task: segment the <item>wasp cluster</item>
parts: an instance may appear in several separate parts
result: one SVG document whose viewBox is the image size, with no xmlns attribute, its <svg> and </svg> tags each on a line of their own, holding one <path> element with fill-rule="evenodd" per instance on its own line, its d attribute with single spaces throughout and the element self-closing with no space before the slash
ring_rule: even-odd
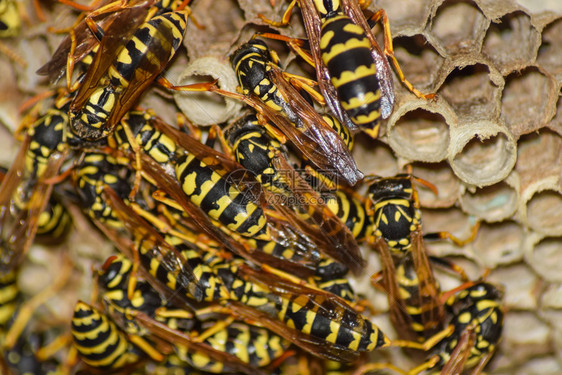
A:
<svg viewBox="0 0 562 375">
<path fill-rule="evenodd" d="M 556 374 L 562 370 L 561 279 L 559 271 L 562 265 L 562 120 L 558 111 L 562 81 L 562 8 L 549 2 L 481 1 L 381 1 L 370 6 L 374 9 L 384 8 L 389 16 L 396 55 L 407 78 L 423 93 L 437 93 L 435 101 L 418 98 L 405 89 L 395 77 L 396 101 L 392 114 L 381 126 L 381 137 L 375 141 L 363 135 L 358 137 L 353 155 L 363 173 L 390 176 L 399 173 L 406 164 L 411 164 L 415 175 L 437 186 L 438 195 L 421 188 L 420 195 L 425 232 L 449 231 L 461 237 L 468 235 L 475 219 L 482 221 L 475 242 L 460 247 L 446 242 L 426 245 L 433 255 L 450 257 L 476 277 L 486 269 L 491 270 L 487 280 L 505 286 L 505 330 L 496 356 L 487 373 Z M 218 79 L 221 89 L 234 91 L 238 83 L 229 67 L 228 55 L 256 32 L 276 30 L 291 37 L 304 37 L 304 29 L 297 14 L 293 15 L 288 27 L 274 27 L 264 24 L 257 14 L 278 20 L 287 4 L 278 1 L 274 7 L 267 1 L 195 0 L 191 6 L 195 19 L 204 29 L 189 22 L 185 44 L 189 56 L 178 56 L 165 76 L 182 84 Z M 6 39 L 6 46 L 22 59 L 0 56 L 1 70 L 5 72 L 0 95 L 2 122 L 14 131 L 21 119 L 17 109 L 26 98 L 46 88 L 34 71 L 48 59 L 61 38 L 45 32 L 47 25 L 72 24 L 75 13 L 64 11 L 55 17 L 55 10 L 65 8 L 53 3 L 47 11 L 47 23 L 36 20 L 33 8 L 27 9 L 28 19 L 33 25 L 15 40 Z M 113 246 L 92 230 L 88 222 L 75 210 L 75 229 L 60 250 L 68 253 L 75 268 L 67 287 L 42 305 L 40 321 L 56 317 L 55 323 L 68 324 L 76 298 L 88 300 L 92 282 L 90 268 L 106 259 Z M 177 105 L 197 124 L 206 125 L 229 120 L 238 115 L 242 104 L 236 100 L 201 94 L 175 94 Z M 35 295 L 47 284 L 56 279 L 56 264 L 62 264 L 60 255 L 49 248 L 38 246 L 29 253 L 30 260 L 21 271 L 20 288 L 29 295 Z M 168 99 L 150 92 L 141 105 L 153 108 L 167 121 L 175 122 L 175 110 Z M 367 280 L 353 280 L 354 286 L 379 308 L 384 310 L 385 297 L 375 293 Z M 303 69 L 291 53 L 284 57 L 288 70 L 303 75 Z M 379 267 L 376 255 L 368 252 L 368 270 L 377 271 Z M 414 362 L 399 356 L 392 361 L 405 369 Z M 10 165 L 13 156 L 6 152 L 1 156 L 3 164 Z M 6 149 L 17 149 L 7 137 L 2 138 Z"/>
</svg>

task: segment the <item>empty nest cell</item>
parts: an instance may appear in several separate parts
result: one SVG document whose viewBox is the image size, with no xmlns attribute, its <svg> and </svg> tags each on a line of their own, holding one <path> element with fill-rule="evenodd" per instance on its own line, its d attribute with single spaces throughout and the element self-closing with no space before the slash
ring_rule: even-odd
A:
<svg viewBox="0 0 562 375">
<path fill-rule="evenodd" d="M 442 4 L 436 11 L 429 30 L 432 39 L 434 39 L 438 42 L 438 46 L 444 50 L 445 55 L 453 55 L 461 53 L 479 52 L 485 31 L 490 23 L 479 9 L 470 1 L 449 1 Z"/>
<path fill-rule="evenodd" d="M 449 125 L 454 119 L 454 114 L 447 107 L 430 102 L 422 99 L 407 102 L 395 110 L 388 122 L 387 127 L 388 142 L 396 154 L 407 159 L 428 162 L 438 162 L 443 160 L 447 154 L 447 146 L 449 142 Z"/>
<path fill-rule="evenodd" d="M 525 310 L 536 310 L 539 304 L 540 290 L 542 286 L 542 282 L 538 276 L 526 265 L 521 263 L 511 265 L 496 269 L 486 278 L 486 280 L 503 286 L 505 290 L 505 296 L 504 301 L 506 309 Z"/>
<path fill-rule="evenodd" d="M 557 76 L 558 79 L 562 78 L 562 50 L 560 47 L 562 44 L 562 20 L 559 19 L 546 26 L 542 33 L 542 42 L 539 48 L 537 58 L 537 64 L 547 71 L 551 74 Z"/>
<path fill-rule="evenodd" d="M 238 114 L 242 106 L 240 102 L 233 99 L 223 97 L 215 93 L 205 92 L 176 92 L 174 96 L 177 105 L 188 118 L 198 125 L 210 125 L 224 122 L 232 118 Z M 216 79 L 218 80 L 217 85 L 222 89 L 227 91 L 236 92 L 236 88 L 238 84 L 235 74 L 228 61 L 215 57 L 208 56 L 197 59 L 190 63 L 182 73 L 179 78 L 179 84 L 184 85 L 198 83 L 211 82 Z"/>
<path fill-rule="evenodd" d="M 455 176 L 448 163 L 444 162 L 438 163 L 425 163 L 417 162 L 413 164 L 414 175 L 434 185 L 438 191 L 437 195 L 432 191 L 424 186 L 418 184 L 418 193 L 421 205 L 428 208 L 446 208 L 454 205 L 460 193 L 460 182 Z"/>
<path fill-rule="evenodd" d="M 554 115 L 555 109 L 555 104 L 558 98 L 557 85 L 553 79 L 547 76 L 536 67 L 530 67 L 520 72 L 516 72 L 510 75 L 506 78 L 506 82 L 501 103 L 501 115 L 512 132 L 517 138 L 521 135 L 529 133 L 545 126 Z"/>
<path fill-rule="evenodd" d="M 525 241 L 525 257 L 528 263 L 535 271 L 539 275 L 545 280 L 549 282 L 562 283 L 562 275 L 559 270 L 562 269 L 562 246 L 562 237 L 547 237 L 537 242 L 536 239 L 530 238 Z"/>
<path fill-rule="evenodd" d="M 518 203 L 519 195 L 517 186 L 505 180 L 498 183 L 482 188 L 477 188 L 473 191 L 467 190 L 460 196 L 460 202 L 461 206 L 464 211 L 481 219 L 487 222 L 498 222 L 506 219 L 512 216 L 518 208 Z"/>
<path fill-rule="evenodd" d="M 483 267 L 492 268 L 502 265 L 513 263 L 522 259 L 523 255 L 522 247 L 524 238 L 523 231 L 520 225 L 512 221 L 505 221 L 501 223 L 482 223 L 480 227 L 472 247 L 477 260 Z"/>
<path fill-rule="evenodd" d="M 478 63 L 466 66 L 458 66 L 449 74 L 439 90 L 439 94 L 452 106 L 459 117 L 466 117 L 495 119 L 499 114 L 499 99 L 501 96 L 501 88 L 493 82 L 490 76 L 490 68 L 486 65 L 481 63 Z"/>
<path fill-rule="evenodd" d="M 530 17 L 526 14 L 520 11 L 516 11 L 505 15 L 497 22 L 492 23 L 488 29 L 485 36 L 482 49 L 483 54 L 493 62 L 496 68 L 504 75 L 520 70 L 533 63 L 540 44 L 540 33 L 532 26 Z"/>
<path fill-rule="evenodd" d="M 394 51 L 407 80 L 411 82 L 416 88 L 426 93 L 432 89 L 430 85 L 435 82 L 439 71 L 444 62 L 444 58 L 440 56 L 428 40 L 422 34 L 418 34 L 411 36 L 404 36 L 398 37 L 393 40 Z"/>
<path fill-rule="evenodd" d="M 503 358 L 498 358 L 492 366 L 500 369 L 504 366 L 513 370 L 519 365 L 527 361 L 528 359 L 542 355 L 550 354 L 552 351 L 550 342 L 552 337 L 552 331 L 550 327 L 539 319 L 533 312 L 519 311 L 510 310 L 509 314 L 505 314 L 503 336 L 500 346 L 503 353 L 509 353 L 509 359 Z"/>
<path fill-rule="evenodd" d="M 562 194 L 560 191 L 548 190 L 537 192 L 526 202 L 526 222 L 529 227 L 539 233 L 547 235 L 562 235 Z"/>
<path fill-rule="evenodd" d="M 449 152 L 449 161 L 455 174 L 463 181 L 474 186 L 485 186 L 494 184 L 506 178 L 511 171 L 516 161 L 516 143 L 511 133 L 500 123 L 483 120 L 471 123 L 467 122 L 460 126 L 451 128 L 451 138 Z"/>
<path fill-rule="evenodd" d="M 429 16 L 430 5 L 433 0 L 406 0 L 398 2 L 393 0 L 382 0 L 376 2 L 376 9 L 383 9 L 387 12 L 393 33 L 397 33 L 402 35 L 407 34 L 411 35 L 411 34 L 419 32 L 424 28 Z"/>
</svg>

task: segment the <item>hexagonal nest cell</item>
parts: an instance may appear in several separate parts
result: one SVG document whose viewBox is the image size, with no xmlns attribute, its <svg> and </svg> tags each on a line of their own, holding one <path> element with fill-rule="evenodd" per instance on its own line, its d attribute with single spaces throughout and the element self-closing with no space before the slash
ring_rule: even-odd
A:
<svg viewBox="0 0 562 375">
<path fill-rule="evenodd" d="M 437 94 L 429 100 L 413 95 L 393 72 L 396 101 L 391 115 L 381 123 L 381 137 L 375 140 L 358 133 L 353 156 L 366 176 L 388 176 L 411 170 L 413 175 L 436 186 L 435 192 L 417 181 L 424 233 L 446 231 L 459 239 L 469 238 L 475 226 L 481 225 L 475 240 L 461 247 L 446 239 L 425 242 L 428 253 L 468 264 L 470 278 L 482 277 L 505 288 L 506 315 L 503 338 L 485 372 L 489 374 L 562 374 L 562 158 L 562 11 L 555 0 L 381 0 L 372 2 L 365 11 L 368 15 L 382 8 L 387 11 L 395 54 L 407 80 L 425 94 Z M 306 39 L 300 10 L 297 4 L 287 27 L 267 24 L 263 18 L 279 21 L 289 2 L 282 0 L 191 0 L 192 17 L 181 53 L 163 74 L 173 83 L 217 80 L 218 87 L 235 92 L 235 83 L 228 55 L 257 32 L 271 32 Z M 49 59 L 62 38 L 49 30 L 72 26 L 78 13 L 56 2 L 3 0 L 28 7 L 20 35 L 0 40 L 0 87 L 1 161 L 12 160 L 19 146 L 12 136 L 19 123 L 30 121 L 28 115 L 45 110 L 25 101 L 52 87 L 34 72 Z M 91 225 L 78 208 L 71 204 L 71 211 L 77 218 L 69 240 L 55 247 L 61 256 L 46 245 L 34 245 L 22 273 L 26 276 L 21 288 L 26 296 L 38 293 L 39 279 L 55 280 L 67 257 L 74 265 L 65 285 L 50 302 L 37 310 L 42 315 L 35 324 L 41 329 L 47 325 L 43 318 L 60 309 L 54 320 L 67 330 L 72 312 L 65 304 L 68 299 L 89 300 L 92 283 L 91 268 L 101 265 L 113 248 Z M 173 103 L 171 93 L 159 87 L 141 99 L 139 107 L 152 107 L 162 117 L 173 122 L 179 109 L 198 126 L 204 123 L 192 115 L 194 105 L 205 119 L 208 112 L 220 113 L 219 121 L 226 123 L 239 116 L 241 103 L 229 105 L 231 99 L 213 97 L 206 103 L 191 96 L 187 107 Z M 366 272 L 358 277 L 350 276 L 358 292 L 383 303 L 374 307 L 380 314 L 372 317 L 393 335 L 385 308 L 386 296 L 372 285 Z M 293 73 L 314 72 L 284 41 L 266 42 L 278 51 Z M 420 364 L 416 357 L 398 350 L 388 355 L 398 367 Z M 372 30 L 384 50 L 384 38 L 380 25 Z M 181 81 L 183 70 L 198 61 L 196 72 L 187 71 L 188 79 Z M 36 3 L 48 21 L 42 22 L 31 3 Z M 370 273 L 380 270 L 377 259 L 367 266 Z M 365 199 L 366 182 L 354 191 Z M 366 245 L 362 250 L 371 260 L 377 257 Z M 387 362 L 387 353 L 377 353 L 381 361 Z M 25 102 L 27 113 L 18 111 Z"/>
</svg>

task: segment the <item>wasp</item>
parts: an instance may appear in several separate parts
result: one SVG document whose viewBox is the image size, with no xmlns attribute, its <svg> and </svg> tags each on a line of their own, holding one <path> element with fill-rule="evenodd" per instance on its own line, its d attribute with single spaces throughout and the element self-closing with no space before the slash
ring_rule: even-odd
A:
<svg viewBox="0 0 562 375">
<path fill-rule="evenodd" d="M 240 86 L 245 96 L 239 97 L 234 94 L 215 90 L 229 96 L 234 96 L 244 101 L 266 117 L 278 128 L 280 132 L 290 140 L 296 152 L 303 155 L 318 167 L 331 174 L 336 176 L 353 185 L 363 177 L 342 140 L 338 138 L 334 131 L 322 118 L 296 88 L 286 80 L 287 73 L 282 72 L 278 64 L 278 58 L 267 46 L 264 42 L 258 39 L 253 39 L 241 47 L 231 55 L 231 61 L 234 69 L 237 74 Z M 301 78 L 290 77 L 291 82 L 300 82 Z"/>
<path fill-rule="evenodd" d="M 384 287 L 389 295 L 389 300 L 391 315 L 394 325 L 401 333 L 403 337 L 408 337 L 416 336 L 427 337 L 441 329 L 441 325 L 444 320 L 444 311 L 440 300 L 440 290 L 433 273 L 423 241 L 421 229 L 421 216 L 416 190 L 413 184 L 413 180 L 425 182 L 407 174 L 400 174 L 393 177 L 383 178 L 375 178 L 368 188 L 368 199 L 366 205 L 366 212 L 372 219 L 368 241 L 374 245 L 380 255 L 383 266 Z M 406 285 L 409 280 L 415 280 L 415 292 L 413 296 L 405 297 L 399 293 L 400 287 L 397 281 L 404 281 Z M 416 310 L 415 319 L 406 312 Z M 410 271 L 415 271 L 415 276 L 410 276 Z M 407 300 L 410 308 L 406 307 Z M 397 273 L 398 268 L 402 273 Z M 413 270 L 409 267 L 413 264 Z"/>
<path fill-rule="evenodd" d="M 118 53 L 121 47 L 130 39 L 132 35 L 142 24 L 149 15 L 158 15 L 179 9 L 182 2 L 171 0 L 164 0 L 158 1 L 152 0 L 144 1 L 130 0 L 124 7 L 122 2 L 118 2 L 111 0 L 104 0 L 99 3 L 99 7 L 91 12 L 81 21 L 69 31 L 69 35 L 63 40 L 54 53 L 51 59 L 38 70 L 37 74 L 48 76 L 53 85 L 67 72 L 67 88 L 72 88 L 71 79 L 75 64 L 80 62 L 93 52 L 98 52 L 101 40 L 107 35 L 109 40 L 102 42 L 104 58 L 98 57 L 95 64 L 102 72 L 106 70 Z M 66 2 L 78 9 L 89 10 L 77 4 Z"/>
<path fill-rule="evenodd" d="M 81 139 L 93 141 L 108 137 L 123 116 L 135 103 L 138 98 L 166 67 L 181 44 L 186 28 L 189 10 L 179 10 L 153 17 L 139 27 L 125 45 L 120 48 L 122 40 L 111 36 L 117 31 L 109 30 L 101 40 L 98 53 L 82 82 L 74 99 L 70 106 L 69 114 L 71 131 Z M 114 59 L 108 59 L 111 53 L 106 54 L 107 49 L 119 51 Z M 196 90 L 208 89 L 209 83 L 188 88 Z M 175 88 L 162 77 L 159 81 L 168 88 Z"/>
<path fill-rule="evenodd" d="M 360 255 L 357 244 L 352 234 L 336 215 L 327 208 L 318 194 L 289 164 L 287 155 L 279 143 L 260 126 L 257 119 L 253 114 L 233 124 L 228 130 L 228 142 L 237 161 L 255 175 L 257 180 L 262 182 L 264 188 L 274 194 L 273 200 L 277 201 L 281 199 L 281 204 L 273 204 L 288 217 L 294 216 L 287 207 L 292 208 L 299 218 L 292 220 L 294 226 L 301 229 L 324 249 L 333 247 L 334 251 L 324 250 L 326 254 L 341 261 L 355 271 L 362 267 L 363 261 Z M 319 227 L 321 231 L 315 231 L 307 222 Z M 327 235 L 328 241 L 324 239 Z"/>
<path fill-rule="evenodd" d="M 445 304 L 452 314 L 449 326 L 453 328 L 451 333 L 435 345 L 430 355 L 430 362 L 438 360 L 430 369 L 441 369 L 441 373 L 460 373 L 463 369 L 475 367 L 476 374 L 481 372 L 493 354 L 502 334 L 504 312 L 502 307 L 503 291 L 491 283 L 480 281 L 449 298 Z"/>
<path fill-rule="evenodd" d="M 407 81 L 394 55 L 387 16 L 382 8 L 369 19 L 376 22 L 382 19 L 385 47 L 383 52 L 373 35 L 369 25 L 356 1 L 348 0 L 338 1 L 300 0 L 299 4 L 311 50 L 312 57 L 302 51 L 302 41 L 268 33 L 267 37 L 287 41 L 307 62 L 316 67 L 318 85 L 325 101 L 330 109 L 341 122 L 351 129 L 360 128 L 375 139 L 379 135 L 380 119 L 386 119 L 392 111 L 395 98 L 390 65 L 386 57 L 390 57 L 398 76 L 405 86 L 417 96 L 429 99 L 435 96 L 422 94 Z M 281 22 L 273 22 L 260 15 L 265 22 L 279 26 L 288 24 L 291 12 L 298 1 L 294 0 L 290 4 Z"/>
<path fill-rule="evenodd" d="M 444 294 L 445 303 L 450 319 L 446 328 L 429 338 L 424 343 L 394 341 L 396 345 L 423 350 L 429 353 L 428 359 L 423 363 L 407 372 L 398 369 L 401 374 L 415 375 L 428 371 L 433 374 L 461 374 L 465 369 L 474 368 L 472 373 L 477 374 L 481 373 L 493 354 L 501 338 L 503 327 L 504 309 L 502 304 L 503 298 L 503 290 L 499 287 L 483 280 L 470 281 L 455 289 L 449 297 Z M 356 371 L 357 374 L 365 374 L 373 369 L 379 368 L 376 364 L 366 364 Z"/>
<path fill-rule="evenodd" d="M 61 228 L 61 235 L 67 225 L 68 217 L 60 203 L 54 202 L 49 206 L 53 184 L 43 182 L 58 174 L 69 152 L 64 143 L 64 131 L 60 126 L 58 114 L 50 113 L 40 118 L 26 133 L 15 160 L 5 176 L 0 187 L 0 225 L 3 243 L 1 261 L 3 271 L 7 272 L 19 265 L 38 231 L 46 233 L 53 229 L 56 235 Z"/>
<path fill-rule="evenodd" d="M 119 329 L 110 319 L 97 309 L 79 300 L 75 306 L 71 330 L 74 341 L 74 346 L 85 363 L 95 368 L 108 369 L 117 369 L 138 363 L 142 356 L 142 352 L 132 344 L 128 340 L 124 332 Z"/>
<path fill-rule="evenodd" d="M 297 285 L 286 275 L 280 276 L 254 270 L 244 265 L 239 267 L 241 273 L 246 278 L 266 289 L 272 295 L 277 297 L 275 300 L 277 320 L 272 320 L 268 314 L 252 310 L 236 311 L 243 318 L 257 319 L 261 322 L 267 322 L 266 326 L 302 348 L 319 357 L 346 362 L 352 361 L 362 352 L 366 352 L 390 345 L 390 340 L 373 324 L 369 320 L 358 313 L 343 300 L 328 292 L 303 285 Z M 236 307 L 240 305 L 236 303 L 231 304 Z M 302 337 L 304 332 L 306 338 Z"/>
<path fill-rule="evenodd" d="M 111 256 L 104 265 L 103 270 L 99 272 L 99 280 L 104 289 L 103 298 L 108 301 L 107 305 L 117 309 L 122 315 L 127 314 L 127 333 L 140 334 L 139 329 L 130 326 L 139 324 L 133 319 L 134 311 L 139 311 L 158 322 L 166 325 L 168 329 L 186 333 L 193 338 L 191 346 L 185 346 L 175 342 L 169 336 L 164 338 L 174 346 L 178 358 L 198 369 L 215 373 L 220 373 L 230 368 L 229 356 L 232 356 L 248 367 L 264 367 L 283 355 L 288 347 L 288 343 L 276 335 L 271 333 L 265 329 L 236 322 L 219 322 L 214 320 L 200 321 L 187 311 L 173 308 L 146 282 L 137 282 L 133 299 L 128 300 L 126 291 L 128 280 L 131 273 L 132 263 L 122 256 Z M 211 353 L 207 350 L 197 350 L 198 346 L 206 345 L 213 349 Z M 144 335 L 151 335 L 150 330 L 145 330 Z"/>
</svg>

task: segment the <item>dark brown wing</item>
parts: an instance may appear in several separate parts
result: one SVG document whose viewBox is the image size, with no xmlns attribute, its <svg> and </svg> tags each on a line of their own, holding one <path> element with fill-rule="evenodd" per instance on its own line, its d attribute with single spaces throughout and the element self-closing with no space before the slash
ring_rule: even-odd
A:
<svg viewBox="0 0 562 375">
<path fill-rule="evenodd" d="M 178 283 L 177 287 L 182 288 L 189 292 L 192 296 L 202 296 L 204 292 L 196 276 L 184 257 L 172 246 L 167 243 L 162 236 L 132 209 L 123 202 L 111 188 L 107 187 L 103 191 L 104 196 L 121 221 L 134 237 L 142 238 L 143 245 L 151 247 L 150 256 L 158 260 L 160 264 L 168 273 L 173 274 Z M 129 255 L 131 259 L 137 258 L 128 251 Z"/>
<path fill-rule="evenodd" d="M 89 53 L 90 53 L 99 42 L 83 19 L 73 30 L 74 35 L 76 42 L 75 50 L 73 55 L 69 57 L 72 42 L 70 35 L 64 39 L 55 51 L 51 59 L 38 70 L 36 74 L 48 76 L 53 85 L 64 75 L 67 65 L 67 60 L 72 59 L 76 62 L 80 61 Z M 101 29 L 106 29 L 118 14 L 114 12 L 100 15 L 98 24 Z M 104 0 L 99 6 L 105 6 L 113 0 Z"/>
<path fill-rule="evenodd" d="M 382 286 L 385 290 L 387 294 L 391 321 L 399 337 L 417 341 L 417 335 L 413 332 L 411 328 L 413 320 L 407 312 L 407 307 L 404 300 L 400 295 L 399 288 L 396 278 L 396 270 L 394 261 L 383 238 L 378 238 L 374 244 L 374 247 L 378 253 L 381 263 L 383 277 Z"/>
<path fill-rule="evenodd" d="M 476 339 L 476 333 L 473 328 L 469 328 L 462 333 L 454 350 L 450 353 L 450 357 L 443 367 L 440 373 L 442 375 L 459 375 L 463 372 L 466 363 L 471 354 L 471 350 L 475 343 Z"/>
<path fill-rule="evenodd" d="M 419 284 L 419 304 L 423 307 L 421 320 L 429 335 L 435 333 L 441 329 L 445 317 L 444 307 L 441 301 L 441 292 L 438 284 L 435 278 L 430 264 L 425 246 L 423 242 L 423 236 L 421 232 L 421 228 L 411 233 L 412 252 L 412 257 Z"/>
<path fill-rule="evenodd" d="M 11 203 L 13 194 L 17 194 L 17 190 L 22 178 L 24 171 L 25 152 L 29 146 L 29 137 L 26 138 L 22 145 L 14 163 L 6 175 L 0 189 L 0 222 L 2 233 L 1 243 L 0 270 L 5 271 L 11 270 L 18 266 L 22 261 L 37 232 L 39 217 L 44 210 L 50 198 L 53 185 L 42 181 L 57 176 L 67 156 L 67 152 L 56 152 L 51 156 L 43 174 L 33 187 L 26 204 L 26 208 L 16 213 L 10 219 Z"/>
<path fill-rule="evenodd" d="M 336 90 L 330 80 L 330 75 L 322 60 L 320 50 L 321 28 L 321 21 L 312 0 L 300 0 L 299 3 L 304 24 L 308 37 L 312 55 L 315 63 L 318 84 L 321 92 L 330 110 L 343 125 L 347 126 L 351 131 L 358 128 L 343 109 L 338 99 Z"/>
<path fill-rule="evenodd" d="M 353 158 L 347 146 L 338 134 L 323 119 L 292 85 L 287 82 L 282 73 L 277 67 L 272 66 L 269 74 L 273 84 L 277 86 L 284 99 L 298 115 L 301 122 L 298 126 L 290 123 L 283 115 L 275 113 L 274 117 L 268 113 L 264 113 L 291 141 L 297 150 L 326 174 L 340 178 L 353 187 L 364 175 L 359 171 Z M 275 112 L 270 109 L 269 113 Z"/>
<path fill-rule="evenodd" d="M 200 352 L 218 362 L 223 363 L 229 372 L 233 372 L 242 373 L 250 375 L 265 375 L 265 372 L 255 367 L 243 362 L 234 355 L 216 350 L 207 344 L 200 342 L 194 340 L 186 334 L 171 328 L 166 325 L 151 318 L 140 311 L 135 313 L 136 321 L 144 327 L 155 336 L 173 344 L 181 345 L 186 347 L 192 352 Z"/>
<path fill-rule="evenodd" d="M 277 209 L 285 213 L 285 217 L 292 218 L 291 223 L 302 231 L 318 245 L 320 251 L 344 264 L 355 273 L 360 272 L 365 265 L 365 261 L 362 257 L 359 247 L 352 233 L 338 217 L 326 206 L 317 192 L 313 190 L 305 180 L 297 174 L 284 157 L 279 154 L 273 160 L 274 166 L 278 170 L 287 172 L 293 170 L 286 182 L 296 197 L 297 205 L 296 209 L 305 213 L 309 218 L 305 221 L 292 209 L 284 205 L 274 205 Z M 311 225 L 306 222 L 311 222 Z"/>
<path fill-rule="evenodd" d="M 133 34 L 144 21 L 148 13 L 148 9 L 144 6 L 134 6 L 125 8 L 119 11 L 105 31 L 98 50 L 91 65 L 90 66 L 70 107 L 71 111 L 79 111 L 90 97 L 95 89 L 99 87 L 100 81 L 113 63 L 119 52 L 129 40 Z"/>
</svg>

